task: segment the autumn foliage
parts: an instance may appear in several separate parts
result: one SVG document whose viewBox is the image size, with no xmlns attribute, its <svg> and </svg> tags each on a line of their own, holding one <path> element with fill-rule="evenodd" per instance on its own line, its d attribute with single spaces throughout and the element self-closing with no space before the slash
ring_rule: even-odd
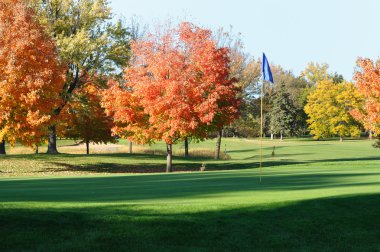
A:
<svg viewBox="0 0 380 252">
<path fill-rule="evenodd" d="M 347 82 L 335 84 L 332 79 L 329 79 L 318 82 L 316 89 L 308 95 L 305 111 L 309 118 L 308 120 L 310 132 L 317 139 L 330 137 L 336 135 L 340 136 L 342 141 L 345 136 L 360 136 L 361 130 L 360 124 L 355 121 L 351 114 L 352 111 L 360 107 L 363 100 L 362 96 L 358 93 L 356 87 L 351 83 Z"/>
<path fill-rule="evenodd" d="M 187 137 L 202 139 L 206 138 L 208 131 L 219 129 L 233 121 L 238 115 L 239 100 L 237 95 L 239 91 L 234 84 L 234 80 L 229 77 L 230 72 L 228 52 L 228 48 L 218 48 L 212 37 L 211 31 L 197 27 L 184 21 L 177 29 L 169 29 L 156 35 L 151 34 L 145 38 L 132 43 L 133 58 L 130 66 L 125 70 L 124 77 L 126 81 L 121 85 L 111 82 L 103 103 L 109 114 L 112 114 L 117 125 L 114 129 L 115 133 L 127 136 L 135 142 L 142 143 L 158 140 L 163 140 L 169 145 Z"/>
<path fill-rule="evenodd" d="M 57 59 L 56 49 L 54 44 L 50 38 L 44 33 L 44 29 L 34 20 L 32 11 L 26 7 L 23 0 L 2 0 L 0 3 L 0 112 L 0 140 L 4 138 L 9 142 L 14 143 L 18 140 L 24 144 L 31 146 L 38 144 L 47 136 L 47 127 L 54 119 L 51 112 L 52 108 L 57 107 L 60 103 L 59 91 L 63 88 L 65 69 L 61 67 Z"/>
<path fill-rule="evenodd" d="M 131 67 L 127 68 L 124 76 L 127 82 L 120 86 L 114 82 L 110 82 L 110 88 L 105 96 L 104 103 L 109 112 L 113 114 L 115 120 L 120 126 L 115 127 L 115 133 L 124 135 L 131 131 L 130 138 L 137 142 L 145 143 L 152 139 L 157 140 L 163 140 L 170 145 L 185 136 L 192 135 L 202 138 L 206 137 L 206 130 L 198 130 L 202 128 L 212 126 L 220 127 L 230 122 L 236 117 L 238 101 L 236 97 L 237 90 L 233 84 L 233 80 L 229 79 L 228 56 L 228 50 L 224 48 L 218 49 L 215 43 L 211 38 L 211 32 L 194 26 L 188 23 L 182 23 L 177 30 L 173 29 L 162 35 L 158 36 L 151 35 L 145 40 L 136 41 L 132 46 L 134 57 Z M 145 138 L 140 135 L 149 136 Z"/>
<path fill-rule="evenodd" d="M 87 154 L 89 154 L 89 143 L 94 143 L 98 144 L 102 143 L 115 142 L 115 139 L 112 135 L 111 129 L 114 125 L 112 118 L 106 115 L 104 108 L 101 105 L 101 96 L 102 92 L 94 82 L 88 82 L 87 84 L 75 90 L 69 102 L 65 107 L 61 115 L 61 117 L 66 119 L 61 123 L 57 127 L 59 135 L 69 138 L 73 138 L 86 144 L 87 150 Z"/>
<path fill-rule="evenodd" d="M 357 86 L 359 92 L 365 97 L 365 101 L 364 106 L 353 111 L 352 113 L 355 118 L 362 122 L 365 128 L 379 135 L 380 133 L 380 63 L 375 63 L 369 59 L 360 59 L 357 61 L 358 69 L 354 76 Z"/>
</svg>

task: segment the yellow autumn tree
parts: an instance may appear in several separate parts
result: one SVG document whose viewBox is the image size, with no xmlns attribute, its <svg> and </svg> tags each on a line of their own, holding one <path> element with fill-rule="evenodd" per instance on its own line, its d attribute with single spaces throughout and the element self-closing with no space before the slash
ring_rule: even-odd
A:
<svg viewBox="0 0 380 252">
<path fill-rule="evenodd" d="M 328 70 L 329 66 L 328 64 L 324 63 L 320 64 L 318 63 L 310 62 L 305 69 L 301 74 L 301 76 L 305 77 L 310 83 L 315 84 L 321 81 L 328 80 L 329 78 Z"/>
<path fill-rule="evenodd" d="M 356 137 L 360 135 L 361 131 L 361 125 L 353 119 L 350 113 L 353 110 L 361 106 L 363 102 L 363 97 L 358 92 L 355 86 L 351 82 L 346 82 L 335 84 L 330 78 L 319 82 L 315 90 L 308 96 L 307 103 L 304 109 L 309 118 L 308 121 L 310 132 L 314 137 L 316 139 L 325 138 L 337 135 L 339 136 L 341 141 L 343 141 L 343 137 L 347 137 L 349 136 Z"/>
</svg>

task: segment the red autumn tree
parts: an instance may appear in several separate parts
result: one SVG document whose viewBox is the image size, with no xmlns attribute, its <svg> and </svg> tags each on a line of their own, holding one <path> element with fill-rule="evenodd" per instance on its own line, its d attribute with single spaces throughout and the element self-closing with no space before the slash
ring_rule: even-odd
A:
<svg viewBox="0 0 380 252">
<path fill-rule="evenodd" d="M 357 62 L 357 66 L 358 68 L 354 75 L 354 79 L 356 82 L 359 93 L 363 95 L 365 99 L 364 107 L 353 111 L 352 115 L 363 124 L 366 129 L 379 135 L 380 135 L 380 63 L 375 63 L 371 60 L 366 58 L 360 58 Z"/>
<path fill-rule="evenodd" d="M 179 25 L 178 29 L 168 29 L 155 35 L 151 34 L 143 39 L 135 41 L 132 45 L 133 57 L 130 67 L 125 70 L 125 82 L 122 86 L 112 83 L 105 96 L 104 103 L 108 111 L 115 119 L 116 124 L 115 133 L 125 135 L 135 142 L 144 143 L 151 141 L 162 140 L 167 144 L 167 172 L 172 170 L 172 145 L 188 137 L 200 139 L 205 139 L 209 130 L 217 130 L 229 123 L 238 115 L 238 90 L 234 84 L 234 80 L 229 78 L 229 61 L 227 48 L 218 48 L 211 35 L 211 31 L 186 22 Z"/>
<path fill-rule="evenodd" d="M 41 142 L 47 134 L 47 126 L 55 119 L 51 116 L 52 108 L 60 105 L 59 93 L 63 86 L 65 69 L 61 67 L 57 60 L 56 48 L 54 43 L 45 33 L 43 28 L 34 19 L 32 10 L 28 8 L 22 0 L 2 0 L 0 3 L 0 112 L 0 142 L 4 139 L 13 144 L 17 141 L 29 146 L 35 146 L 41 143 Z"/>
<path fill-rule="evenodd" d="M 61 115 L 66 118 L 65 123 L 60 124 L 57 129 L 59 134 L 69 138 L 79 139 L 86 144 L 86 152 L 89 156 L 89 147 L 90 141 L 97 144 L 104 143 L 115 142 L 115 139 L 112 135 L 111 129 L 114 126 L 112 118 L 106 115 L 105 110 L 101 105 L 101 92 L 98 87 L 100 85 L 96 85 L 89 83 L 77 89 L 72 96 Z"/>
</svg>

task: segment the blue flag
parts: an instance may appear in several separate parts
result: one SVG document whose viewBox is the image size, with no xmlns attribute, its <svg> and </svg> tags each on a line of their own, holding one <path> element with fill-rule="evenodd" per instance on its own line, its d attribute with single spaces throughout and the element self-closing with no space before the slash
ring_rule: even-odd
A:
<svg viewBox="0 0 380 252">
<path fill-rule="evenodd" d="M 272 73 L 267 59 L 264 53 L 263 54 L 262 69 L 264 80 L 269 81 L 272 83 L 274 83 Z"/>
</svg>

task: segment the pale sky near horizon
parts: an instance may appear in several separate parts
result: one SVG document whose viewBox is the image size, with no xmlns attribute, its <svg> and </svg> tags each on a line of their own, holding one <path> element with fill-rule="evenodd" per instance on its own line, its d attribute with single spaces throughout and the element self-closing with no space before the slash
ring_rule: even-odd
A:
<svg viewBox="0 0 380 252">
<path fill-rule="evenodd" d="M 198 25 L 213 29 L 223 27 L 227 29 L 231 26 L 234 33 L 241 33 L 246 51 L 258 59 L 264 51 L 270 62 L 282 65 L 286 70 L 291 70 L 297 75 L 303 70 L 310 61 L 330 64 L 330 72 L 337 72 L 343 75 L 347 80 L 351 81 L 357 57 L 368 57 L 376 60 L 380 55 L 380 33 L 378 28 L 380 24 L 380 0 L 316 0 L 312 1 L 304 0 L 233 0 L 189 0 L 185 1 L 177 0 L 109 0 L 115 14 L 130 18 L 135 15 L 144 23 L 151 24 L 158 20 L 163 21 L 169 18 L 178 19 L 186 19 Z"/>
</svg>

